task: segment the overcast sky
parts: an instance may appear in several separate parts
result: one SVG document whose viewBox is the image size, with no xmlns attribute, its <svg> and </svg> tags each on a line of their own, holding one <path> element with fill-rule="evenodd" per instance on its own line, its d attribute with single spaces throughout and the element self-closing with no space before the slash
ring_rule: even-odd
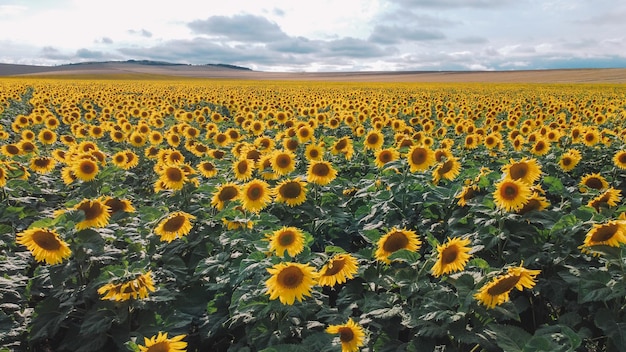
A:
<svg viewBox="0 0 626 352">
<path fill-rule="evenodd" d="M 191 64 L 223 63 L 243 66 L 263 71 L 441 70 L 492 70 L 609 67 L 626 67 L 626 1 L 620 0 L 270 0 L 233 0 L 207 1 L 175 0 L 0 0 L 0 63 L 55 65 L 88 61 L 128 60 L 152 60 Z"/>
</svg>

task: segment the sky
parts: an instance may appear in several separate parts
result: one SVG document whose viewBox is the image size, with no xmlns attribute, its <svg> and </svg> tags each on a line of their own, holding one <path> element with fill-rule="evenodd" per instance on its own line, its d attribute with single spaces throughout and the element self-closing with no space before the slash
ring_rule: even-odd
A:
<svg viewBox="0 0 626 352">
<path fill-rule="evenodd" d="M 335 71 L 408 71 L 503 70 L 626 67 L 626 0 L 279 0 L 236 0 L 206 1 L 176 0 L 0 0 L 0 63 L 51 65 L 98 61 L 150 60 L 197 65 L 222 63 L 242 66 L 261 71 L 308 72 Z"/>
</svg>

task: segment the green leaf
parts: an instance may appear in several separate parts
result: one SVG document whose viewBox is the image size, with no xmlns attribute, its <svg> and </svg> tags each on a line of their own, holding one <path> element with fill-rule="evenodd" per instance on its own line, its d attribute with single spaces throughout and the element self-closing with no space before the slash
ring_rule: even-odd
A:
<svg viewBox="0 0 626 352">
<path fill-rule="evenodd" d="M 410 251 L 406 249 L 401 249 L 392 253 L 388 258 L 389 260 L 394 261 L 403 261 L 409 263 L 413 263 L 418 261 L 421 257 L 421 255 L 417 252 Z"/>
<path fill-rule="evenodd" d="M 510 325 L 497 325 L 493 324 L 489 326 L 487 333 L 490 337 L 494 339 L 498 347 L 502 348 L 504 352 L 524 352 L 524 347 L 526 344 L 532 337 L 528 332 L 518 327 Z"/>
<path fill-rule="evenodd" d="M 616 319 L 615 314 L 607 309 L 603 308 L 598 311 L 594 317 L 594 321 L 597 327 L 603 330 L 605 334 L 609 337 L 610 342 L 617 348 L 623 348 L 623 346 L 626 346 L 626 323 L 619 319 Z"/>
</svg>

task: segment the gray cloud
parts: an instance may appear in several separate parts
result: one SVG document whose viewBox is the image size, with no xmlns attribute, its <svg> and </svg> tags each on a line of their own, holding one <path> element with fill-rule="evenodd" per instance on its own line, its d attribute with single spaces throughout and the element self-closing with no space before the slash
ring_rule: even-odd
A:
<svg viewBox="0 0 626 352">
<path fill-rule="evenodd" d="M 136 30 L 130 29 L 132 30 L 128 30 L 128 33 L 135 35 L 137 35 L 148 38 L 152 37 L 152 33 L 146 29 Z"/>
<path fill-rule="evenodd" d="M 103 37 L 94 41 L 97 43 L 108 44 L 113 44 L 113 40 L 111 38 L 107 37 Z"/>
<path fill-rule="evenodd" d="M 44 58 L 45 59 L 59 61 L 66 61 L 71 59 L 71 57 L 72 56 L 61 53 L 58 49 L 50 46 L 46 46 L 41 49 L 40 53 L 40 57 Z"/>
<path fill-rule="evenodd" d="M 95 51 L 84 48 L 80 48 L 82 49 L 77 50 L 75 56 L 80 59 L 97 60 L 103 60 L 108 58 L 109 56 L 106 54 L 100 51 Z"/>
<path fill-rule="evenodd" d="M 277 24 L 270 21 L 264 17 L 246 14 L 244 15 L 235 15 L 231 17 L 225 16 L 212 16 L 205 20 L 198 20 L 188 23 L 188 27 L 195 33 L 218 37 L 233 41 L 248 42 L 270 42 L 287 39 L 288 37 L 280 28 Z"/>
<path fill-rule="evenodd" d="M 419 7 L 442 8 L 461 8 L 465 7 L 474 8 L 484 8 L 488 9 L 517 4 L 524 2 L 523 0 L 390 0 L 391 3 L 395 3 L 401 6 L 415 8 Z"/>
<path fill-rule="evenodd" d="M 277 41 L 267 44 L 267 49 L 275 51 L 285 53 L 305 54 L 318 52 L 320 49 L 320 41 L 309 40 L 308 38 L 302 37 L 291 37 L 284 40 Z"/>
<path fill-rule="evenodd" d="M 374 29 L 369 38 L 369 40 L 375 43 L 390 44 L 398 43 L 402 41 L 423 41 L 444 39 L 445 35 L 439 31 L 397 26 L 377 25 Z"/>
<path fill-rule="evenodd" d="M 324 52 L 332 56 L 346 56 L 354 58 L 370 58 L 383 57 L 393 53 L 371 42 L 355 38 L 348 37 L 325 42 Z"/>
<path fill-rule="evenodd" d="M 490 41 L 486 38 L 477 36 L 469 36 L 465 37 L 458 38 L 455 40 L 459 43 L 468 44 L 485 44 L 489 42 Z"/>
</svg>

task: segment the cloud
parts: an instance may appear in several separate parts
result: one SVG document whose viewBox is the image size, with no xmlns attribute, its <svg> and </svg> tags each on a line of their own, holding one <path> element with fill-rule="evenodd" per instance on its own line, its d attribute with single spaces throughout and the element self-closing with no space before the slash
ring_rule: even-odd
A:
<svg viewBox="0 0 626 352">
<path fill-rule="evenodd" d="M 57 49 L 53 47 L 49 46 L 46 46 L 41 49 L 40 53 L 40 57 L 44 58 L 45 59 L 59 61 L 67 61 L 71 59 L 71 56 L 62 53 Z"/>
<path fill-rule="evenodd" d="M 318 52 L 320 49 L 320 41 L 309 40 L 308 38 L 302 37 L 290 37 L 283 40 L 277 41 L 267 44 L 267 48 L 270 50 L 285 53 L 305 54 Z"/>
<path fill-rule="evenodd" d="M 224 16 L 214 16 L 210 17 L 205 20 L 196 20 L 188 23 L 188 27 L 196 34 L 202 34 L 215 37 L 219 37 L 227 40 L 243 42 L 272 42 L 285 39 L 288 37 L 276 23 L 270 21 L 264 17 L 255 15 L 243 14 L 244 15 Z"/>
<path fill-rule="evenodd" d="M 455 40 L 459 43 L 468 44 L 485 44 L 489 42 L 490 41 L 486 38 L 477 36 L 469 36 L 465 37 L 458 38 Z"/>
<path fill-rule="evenodd" d="M 129 31 L 128 29 L 128 33 L 135 35 L 137 35 L 148 38 L 151 38 L 153 34 L 149 31 L 145 29 L 137 30 L 130 29 Z"/>
<path fill-rule="evenodd" d="M 434 8 L 462 8 L 466 7 L 473 8 L 484 8 L 489 9 L 522 3 L 524 0 L 388 0 L 392 3 L 395 3 L 401 6 L 415 8 L 421 7 Z"/>
<path fill-rule="evenodd" d="M 103 37 L 98 39 L 97 40 L 96 38 L 95 43 L 108 44 L 113 44 L 113 40 L 111 38 L 107 37 Z"/>
<path fill-rule="evenodd" d="M 76 50 L 76 56 L 78 59 L 93 60 L 103 60 L 109 57 L 110 56 L 100 51 L 95 51 L 84 48 L 83 48 Z"/>
<path fill-rule="evenodd" d="M 392 52 L 384 49 L 375 43 L 355 38 L 348 37 L 325 42 L 325 47 L 321 49 L 329 55 L 336 57 L 339 56 L 345 56 L 353 58 L 370 58 L 383 57 L 392 54 Z"/>
<path fill-rule="evenodd" d="M 402 41 L 423 41 L 444 39 L 445 35 L 439 31 L 397 26 L 377 25 L 374 29 L 369 38 L 369 40 L 375 43 L 390 44 L 398 43 Z"/>
</svg>

